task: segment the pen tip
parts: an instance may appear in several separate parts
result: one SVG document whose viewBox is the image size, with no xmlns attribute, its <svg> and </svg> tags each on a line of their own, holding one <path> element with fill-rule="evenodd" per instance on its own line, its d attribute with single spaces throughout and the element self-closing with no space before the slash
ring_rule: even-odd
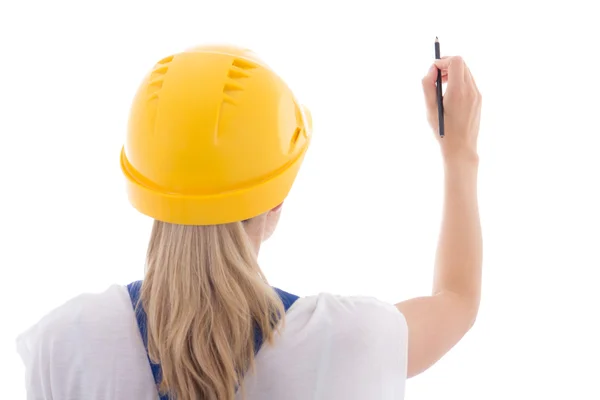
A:
<svg viewBox="0 0 600 400">
<path fill-rule="evenodd" d="M 435 41 L 438 42 L 439 42 L 439 40 L 437 36 L 436 37 Z"/>
</svg>

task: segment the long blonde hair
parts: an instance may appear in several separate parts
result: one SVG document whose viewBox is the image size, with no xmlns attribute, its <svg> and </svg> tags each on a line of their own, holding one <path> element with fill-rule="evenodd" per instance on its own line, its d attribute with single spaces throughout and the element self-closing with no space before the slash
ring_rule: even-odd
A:
<svg viewBox="0 0 600 400">
<path fill-rule="evenodd" d="M 265 342 L 272 343 L 275 332 L 284 315 L 283 305 L 276 292 L 269 286 L 256 261 L 256 255 L 242 222 L 219 225 L 200 226 L 180 225 L 154 221 L 147 256 L 147 269 L 141 292 L 141 304 L 147 313 L 148 351 L 151 361 L 161 364 L 162 380 L 159 389 L 161 393 L 168 392 L 173 400 L 229 400 L 234 398 L 236 389 L 242 385 L 243 374 L 254 367 L 254 327 L 261 331 Z"/>
</svg>

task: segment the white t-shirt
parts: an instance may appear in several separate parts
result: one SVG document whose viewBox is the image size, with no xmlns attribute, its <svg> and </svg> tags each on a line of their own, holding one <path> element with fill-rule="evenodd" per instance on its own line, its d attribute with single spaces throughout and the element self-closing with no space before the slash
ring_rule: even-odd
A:
<svg viewBox="0 0 600 400">
<path fill-rule="evenodd" d="M 344 297 L 328 294 L 299 298 L 287 312 L 285 327 L 272 346 L 264 344 L 256 356 L 256 372 L 245 378 L 246 400 L 403 400 L 406 376 L 408 331 L 404 317 L 394 306 L 369 297 Z M 17 339 L 17 347 L 25 365 L 28 400 L 157 400 L 158 394 L 126 286 L 113 285 L 103 293 L 80 295 L 51 312 Z"/>
</svg>

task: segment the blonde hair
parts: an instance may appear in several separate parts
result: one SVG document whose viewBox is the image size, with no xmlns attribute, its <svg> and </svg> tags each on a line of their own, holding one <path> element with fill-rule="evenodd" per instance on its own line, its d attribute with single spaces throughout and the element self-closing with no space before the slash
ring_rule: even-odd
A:
<svg viewBox="0 0 600 400">
<path fill-rule="evenodd" d="M 162 394 L 168 392 L 173 400 L 229 400 L 234 398 L 236 389 L 242 386 L 243 374 L 254 367 L 254 328 L 259 329 L 265 342 L 272 343 L 278 323 L 284 316 L 284 308 L 279 296 L 268 284 L 256 260 L 256 255 L 242 222 L 219 225 L 201 226 L 179 225 L 155 221 L 152 231 L 147 256 L 147 269 L 141 292 L 141 303 L 147 315 L 148 351 L 151 361 L 161 364 L 162 380 L 159 389 Z"/>
</svg>

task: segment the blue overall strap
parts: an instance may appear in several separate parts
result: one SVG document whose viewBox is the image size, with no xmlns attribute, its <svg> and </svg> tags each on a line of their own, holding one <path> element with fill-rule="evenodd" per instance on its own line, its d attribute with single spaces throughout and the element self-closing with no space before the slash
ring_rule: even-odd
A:
<svg viewBox="0 0 600 400">
<path fill-rule="evenodd" d="M 273 288 L 279 296 L 284 306 L 285 312 L 290 308 L 299 297 L 295 295 L 289 293 L 277 288 Z M 259 329 L 255 327 L 254 332 L 254 344 L 255 354 L 258 352 L 263 343 L 262 333 Z"/>
<path fill-rule="evenodd" d="M 135 281 L 126 286 L 127 287 L 136 316 L 138 326 L 146 351 L 148 350 L 147 329 L 147 316 L 140 303 L 139 304 L 142 281 Z M 148 359 L 157 388 L 162 379 L 161 369 L 160 364 L 156 364 L 151 361 L 148 354 Z M 160 400 L 169 400 L 168 395 L 160 396 Z"/>
<path fill-rule="evenodd" d="M 147 338 L 147 317 L 145 312 L 139 303 L 142 281 L 137 281 L 129 284 L 127 287 L 136 316 L 138 326 L 146 351 L 148 347 Z M 273 288 L 279 296 L 284 306 L 285 312 L 292 306 L 299 297 L 277 288 Z M 158 386 L 162 379 L 161 369 L 160 364 L 153 363 L 148 355 L 149 362 L 156 385 Z M 262 332 L 256 328 L 254 330 L 254 343 L 255 353 L 257 353 L 263 343 Z M 160 396 L 160 400 L 169 400 L 168 395 Z"/>
</svg>

